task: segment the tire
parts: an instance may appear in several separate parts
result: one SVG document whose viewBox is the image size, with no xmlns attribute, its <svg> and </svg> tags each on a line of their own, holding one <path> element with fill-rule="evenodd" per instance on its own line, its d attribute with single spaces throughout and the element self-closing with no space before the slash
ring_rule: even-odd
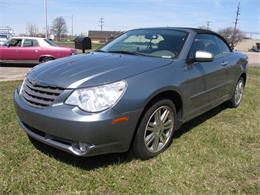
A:
<svg viewBox="0 0 260 195">
<path fill-rule="evenodd" d="M 42 63 L 49 62 L 47 61 L 55 60 L 51 57 L 44 57 L 39 61 Z"/>
<path fill-rule="evenodd" d="M 232 108 L 236 108 L 240 105 L 243 95 L 245 83 L 244 79 L 241 77 L 238 81 L 235 88 L 233 95 L 230 101 L 229 102 L 229 106 Z"/>
<path fill-rule="evenodd" d="M 175 127 L 177 115 L 176 116 L 176 111 L 174 103 L 168 99 L 163 99 L 158 101 L 145 111 L 145 113 L 142 118 L 136 133 L 133 144 L 133 151 L 135 156 L 140 159 L 145 160 L 156 156 L 162 152 L 170 145 Z M 165 114 L 168 113 L 168 115 Z"/>
</svg>

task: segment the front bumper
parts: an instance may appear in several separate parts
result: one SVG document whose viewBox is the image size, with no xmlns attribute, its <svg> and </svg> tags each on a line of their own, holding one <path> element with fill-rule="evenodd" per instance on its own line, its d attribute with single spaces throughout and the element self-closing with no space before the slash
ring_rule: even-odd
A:
<svg viewBox="0 0 260 195">
<path fill-rule="evenodd" d="M 120 113 L 112 109 L 106 111 L 101 113 L 87 113 L 82 111 L 76 107 L 66 105 L 62 103 L 44 108 L 39 108 L 33 107 L 27 104 L 22 97 L 18 94 L 18 90 L 15 90 L 14 97 L 15 109 L 21 126 L 29 136 L 48 145 L 79 156 L 91 156 L 108 153 L 120 152 L 124 152 L 129 149 L 137 124 L 139 118 L 141 114 L 141 110 L 134 111 L 126 113 Z M 129 116 L 128 120 L 122 123 L 112 124 L 112 120 L 123 116 Z M 79 153 L 75 147 L 79 143 L 84 143 L 86 149 L 84 153 Z"/>
</svg>

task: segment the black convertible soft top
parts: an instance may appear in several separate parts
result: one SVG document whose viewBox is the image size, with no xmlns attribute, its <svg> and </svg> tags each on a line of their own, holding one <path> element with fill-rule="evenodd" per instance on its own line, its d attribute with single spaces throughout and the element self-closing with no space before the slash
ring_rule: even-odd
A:
<svg viewBox="0 0 260 195">
<path fill-rule="evenodd" d="M 197 28 L 185 28 L 185 27 L 182 29 L 186 29 L 194 31 L 199 34 L 218 34 L 210 30 Z"/>
</svg>

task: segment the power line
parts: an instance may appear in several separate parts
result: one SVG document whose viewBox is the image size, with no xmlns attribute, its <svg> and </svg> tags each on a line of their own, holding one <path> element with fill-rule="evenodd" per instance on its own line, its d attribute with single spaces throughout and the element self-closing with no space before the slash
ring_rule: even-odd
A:
<svg viewBox="0 0 260 195">
<path fill-rule="evenodd" d="M 99 22 L 100 24 L 101 32 L 103 30 L 104 20 L 104 19 L 105 18 L 101 17 Z"/>
</svg>

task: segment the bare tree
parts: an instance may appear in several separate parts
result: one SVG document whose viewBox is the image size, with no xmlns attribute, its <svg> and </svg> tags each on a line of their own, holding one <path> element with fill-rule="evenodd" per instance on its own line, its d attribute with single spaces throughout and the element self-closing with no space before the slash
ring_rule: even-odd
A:
<svg viewBox="0 0 260 195">
<path fill-rule="evenodd" d="M 31 23 L 28 23 L 26 27 L 26 33 L 30 36 L 34 37 L 38 35 L 37 34 L 39 33 L 38 27 L 35 25 Z"/>
<path fill-rule="evenodd" d="M 53 20 L 52 31 L 59 41 L 61 38 L 61 36 L 67 32 L 67 27 L 66 22 L 64 18 L 60 16 L 61 17 L 58 17 Z"/>
<path fill-rule="evenodd" d="M 245 37 L 244 33 L 240 30 L 239 29 L 235 29 L 235 32 L 234 29 L 231 27 L 226 27 L 228 28 L 221 29 L 217 32 L 223 37 L 224 37 L 229 44 L 232 48 L 236 46 L 238 43 L 239 42 Z"/>
</svg>

